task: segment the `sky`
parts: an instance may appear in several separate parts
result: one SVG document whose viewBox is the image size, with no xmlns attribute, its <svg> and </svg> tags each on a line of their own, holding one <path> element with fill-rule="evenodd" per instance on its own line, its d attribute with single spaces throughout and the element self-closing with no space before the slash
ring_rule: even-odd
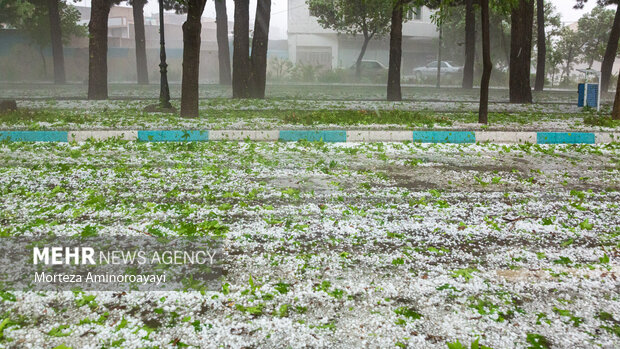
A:
<svg viewBox="0 0 620 349">
<path fill-rule="evenodd" d="M 274 39 L 286 39 L 287 15 L 288 0 L 272 0 L 272 17 L 271 21 L 270 36 Z M 583 10 L 579 10 L 573 9 L 575 2 L 574 0 L 550 0 L 562 16 L 563 23 L 571 23 L 576 21 L 584 14 L 590 11 L 596 4 L 596 0 L 589 0 Z M 152 0 L 147 3 L 145 10 L 145 15 L 147 15 L 158 12 L 158 8 L 157 1 Z M 213 0 L 208 0 L 205 10 L 204 16 L 214 18 L 215 14 Z M 233 0 L 227 0 L 227 7 L 229 19 L 233 17 L 234 4 Z M 256 4 L 256 0 L 250 0 L 250 7 L 251 11 L 250 16 L 254 16 Z M 90 6 L 90 0 L 83 1 L 84 6 Z M 126 2 L 120 4 L 127 6 Z"/>
</svg>

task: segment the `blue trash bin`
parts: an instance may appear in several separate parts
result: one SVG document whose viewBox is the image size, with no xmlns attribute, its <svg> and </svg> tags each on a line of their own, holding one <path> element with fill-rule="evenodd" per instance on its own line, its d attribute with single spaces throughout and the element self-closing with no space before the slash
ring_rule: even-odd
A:
<svg viewBox="0 0 620 349">
<path fill-rule="evenodd" d="M 588 83 L 587 100 L 585 104 L 589 107 L 594 108 L 598 108 L 598 101 L 599 85 L 597 84 Z M 580 83 L 578 86 L 578 107 L 584 107 L 585 87 L 585 83 Z"/>
</svg>

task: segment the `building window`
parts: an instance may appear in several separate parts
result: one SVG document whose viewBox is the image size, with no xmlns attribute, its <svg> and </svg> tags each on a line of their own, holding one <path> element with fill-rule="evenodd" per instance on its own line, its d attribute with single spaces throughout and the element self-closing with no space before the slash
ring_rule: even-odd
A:
<svg viewBox="0 0 620 349">
<path fill-rule="evenodd" d="M 422 20 L 422 7 L 420 6 L 415 7 L 417 8 L 411 8 L 408 12 L 406 16 L 407 19 L 410 20 Z"/>
</svg>

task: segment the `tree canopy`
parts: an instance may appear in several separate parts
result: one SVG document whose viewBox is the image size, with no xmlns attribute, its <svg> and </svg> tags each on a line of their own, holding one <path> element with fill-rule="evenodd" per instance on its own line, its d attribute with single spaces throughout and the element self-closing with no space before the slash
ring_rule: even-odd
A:
<svg viewBox="0 0 620 349">
<path fill-rule="evenodd" d="M 392 11 L 392 1 L 378 0 L 306 0 L 311 14 L 317 18 L 318 22 L 322 27 L 334 30 L 339 33 L 344 33 L 354 35 L 362 33 L 366 36 L 384 35 L 389 30 Z"/>
</svg>

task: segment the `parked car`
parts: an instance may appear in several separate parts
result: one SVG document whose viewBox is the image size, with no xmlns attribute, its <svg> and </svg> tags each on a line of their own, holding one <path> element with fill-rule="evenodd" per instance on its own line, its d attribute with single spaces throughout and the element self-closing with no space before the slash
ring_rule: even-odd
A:
<svg viewBox="0 0 620 349">
<path fill-rule="evenodd" d="M 363 60 L 361 63 L 361 75 L 364 77 L 377 77 L 375 78 L 387 76 L 388 68 L 378 61 L 374 60 Z M 356 64 L 353 64 L 350 68 L 351 71 L 355 72 L 356 68 Z"/>
<path fill-rule="evenodd" d="M 433 61 L 424 66 L 418 67 L 413 69 L 413 76 L 416 80 L 420 80 L 425 77 L 435 77 L 437 74 L 437 61 Z M 455 67 L 452 63 L 445 61 L 441 61 L 441 75 L 444 76 L 452 75 L 461 74 L 463 70 L 463 67 Z"/>
</svg>

